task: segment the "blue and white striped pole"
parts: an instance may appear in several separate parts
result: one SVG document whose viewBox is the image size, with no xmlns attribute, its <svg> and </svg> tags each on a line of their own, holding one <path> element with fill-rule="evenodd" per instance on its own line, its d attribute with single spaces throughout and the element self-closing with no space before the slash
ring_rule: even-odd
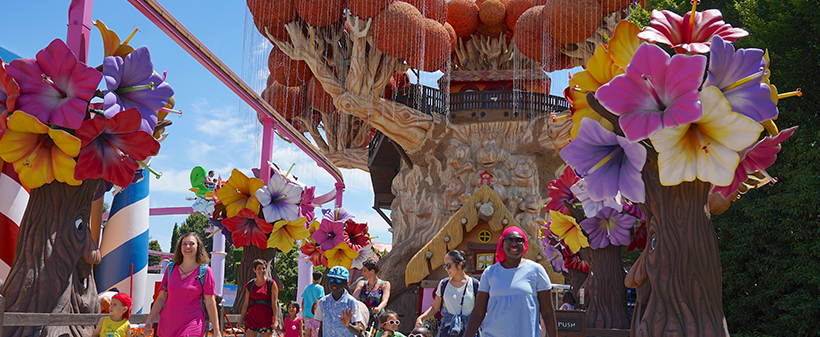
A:
<svg viewBox="0 0 820 337">
<path fill-rule="evenodd" d="M 144 303 L 145 298 L 148 287 L 146 280 L 148 257 L 149 229 L 149 177 L 147 174 L 140 182 L 133 183 L 116 195 L 113 200 L 108 221 L 103 231 L 101 246 L 102 261 L 96 268 L 96 281 L 98 292 L 105 291 L 115 286 L 123 292 L 128 292 L 133 299 L 132 310 L 134 314 L 146 312 L 150 303 Z M 133 269 L 133 279 L 131 275 Z"/>
</svg>

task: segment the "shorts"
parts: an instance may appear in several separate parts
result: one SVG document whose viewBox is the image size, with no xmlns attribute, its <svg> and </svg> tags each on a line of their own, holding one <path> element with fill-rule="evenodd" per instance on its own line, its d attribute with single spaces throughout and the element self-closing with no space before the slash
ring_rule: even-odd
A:
<svg viewBox="0 0 820 337">
<path fill-rule="evenodd" d="M 260 333 L 272 333 L 274 332 L 273 328 L 269 327 L 265 328 L 247 328 L 247 330 L 254 331 Z"/>
</svg>

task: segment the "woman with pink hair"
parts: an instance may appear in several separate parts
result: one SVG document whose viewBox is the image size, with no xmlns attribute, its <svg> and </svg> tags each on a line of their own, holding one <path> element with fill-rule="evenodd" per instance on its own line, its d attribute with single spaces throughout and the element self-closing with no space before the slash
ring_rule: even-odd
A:
<svg viewBox="0 0 820 337">
<path fill-rule="evenodd" d="M 548 336 L 557 336 L 556 321 L 550 295 L 551 284 L 545 269 L 539 264 L 522 257 L 528 248 L 528 238 L 523 230 L 515 226 L 505 229 L 499 239 L 496 254 L 496 263 L 485 269 L 482 275 L 475 304 L 464 335 L 473 337 L 480 327 L 482 337 L 522 336 L 531 337 L 542 336 L 539 318 L 539 314 L 544 320 Z"/>
</svg>

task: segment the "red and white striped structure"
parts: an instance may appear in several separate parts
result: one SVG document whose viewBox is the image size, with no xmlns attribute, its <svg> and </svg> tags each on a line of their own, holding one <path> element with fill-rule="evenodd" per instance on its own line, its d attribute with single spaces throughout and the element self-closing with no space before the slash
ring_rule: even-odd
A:
<svg viewBox="0 0 820 337">
<path fill-rule="evenodd" d="M 17 175 L 11 163 L 4 163 L 0 171 L 0 280 L 5 280 L 9 273 L 13 260 L 19 226 L 24 215 L 29 197 L 29 193 L 20 183 Z"/>
</svg>

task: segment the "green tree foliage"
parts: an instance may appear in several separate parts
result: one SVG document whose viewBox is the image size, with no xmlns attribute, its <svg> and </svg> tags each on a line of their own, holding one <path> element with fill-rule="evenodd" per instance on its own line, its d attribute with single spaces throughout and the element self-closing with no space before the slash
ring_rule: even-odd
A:
<svg viewBox="0 0 820 337">
<path fill-rule="evenodd" d="M 176 222 L 172 231 L 172 235 L 170 245 L 170 252 L 174 254 L 176 247 L 176 243 L 179 239 L 180 236 L 179 227 L 177 223 Z"/>
<path fill-rule="evenodd" d="M 162 251 L 161 247 L 158 241 L 159 240 L 149 238 L 149 244 L 148 249 L 151 250 L 158 251 Z M 148 266 L 156 266 L 160 265 L 161 261 L 161 257 L 157 256 L 149 255 L 148 262 Z M 159 273 L 159 271 L 157 270 L 150 270 L 147 272 L 152 273 Z"/>
<path fill-rule="evenodd" d="M 278 253 L 274 263 L 275 269 L 284 285 L 284 289 L 280 291 L 279 296 L 280 300 L 284 305 L 290 301 L 295 301 L 298 288 L 298 262 L 299 252 L 298 247 L 295 246 L 289 253 Z"/>
<path fill-rule="evenodd" d="M 816 335 L 820 326 L 820 276 L 820 211 L 820 123 L 817 118 L 820 113 L 820 84 L 820 22 L 817 18 L 820 11 L 820 0 L 705 0 L 697 9 L 717 8 L 721 10 L 725 21 L 747 30 L 751 35 L 734 42 L 735 48 L 754 48 L 769 49 L 771 80 L 781 93 L 801 88 L 805 94 L 802 98 L 790 98 L 779 101 L 780 115 L 776 122 L 781 130 L 799 124 L 799 129 L 783 146 L 777 161 L 768 171 L 772 176 L 780 178 L 776 184 L 751 191 L 735 202 L 727 212 L 713 217 L 719 242 L 723 275 L 723 305 L 730 333 L 734 336 L 801 336 Z M 671 0 L 649 0 L 649 8 L 670 9 L 682 14 L 689 9 L 689 1 Z M 649 24 L 649 13 L 638 10 L 633 20 L 638 23 Z"/>
<path fill-rule="evenodd" d="M 181 225 L 175 224 L 172 234 L 171 245 L 171 253 L 175 249 L 177 240 L 183 235 L 189 232 L 196 232 L 203 239 L 206 249 L 209 253 L 213 251 L 213 238 L 208 236 L 212 234 L 206 233 L 206 229 L 210 227 L 210 222 L 207 217 L 201 214 L 191 214 Z M 224 284 L 235 285 L 237 276 L 236 269 L 241 261 L 242 255 L 242 249 L 234 247 L 226 243 L 226 252 L 225 267 Z"/>
</svg>

